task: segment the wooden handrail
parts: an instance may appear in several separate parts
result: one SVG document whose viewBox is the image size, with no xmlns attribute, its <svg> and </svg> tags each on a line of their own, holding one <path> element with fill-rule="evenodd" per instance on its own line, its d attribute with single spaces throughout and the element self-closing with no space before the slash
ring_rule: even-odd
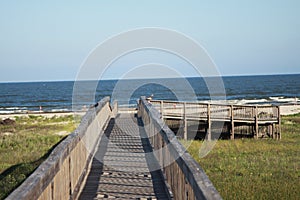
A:
<svg viewBox="0 0 300 200">
<path fill-rule="evenodd" d="M 91 108 L 88 111 L 82 119 L 80 124 L 76 130 L 65 139 L 55 148 L 47 159 L 15 190 L 7 197 L 7 200 L 23 199 L 27 200 L 38 199 L 76 199 L 82 183 L 84 181 L 87 171 L 92 159 L 95 148 L 99 139 L 103 133 L 103 129 L 112 115 L 112 111 L 109 105 L 110 98 L 106 97 Z"/>
<path fill-rule="evenodd" d="M 211 103 L 191 102 L 161 101 L 163 100 L 150 100 L 151 105 L 157 109 L 158 109 L 164 119 L 179 119 L 183 120 L 183 133 L 184 139 L 187 139 L 187 120 L 201 121 L 205 121 L 207 125 L 206 131 L 207 135 L 206 139 L 209 140 L 211 139 L 211 126 L 214 121 L 226 123 L 230 122 L 230 130 L 231 134 L 230 138 L 234 140 L 234 125 L 238 123 L 252 124 L 254 128 L 254 133 L 257 139 L 258 137 L 259 133 L 259 125 L 266 125 L 271 126 L 273 124 L 278 124 L 278 131 L 274 134 L 274 127 L 269 134 L 273 136 L 276 135 L 280 138 L 280 123 L 281 119 L 279 106 L 259 105 L 242 105 L 220 104 Z"/>
<path fill-rule="evenodd" d="M 206 108 L 210 105 L 211 118 L 213 119 L 216 114 L 214 113 L 219 113 L 221 117 L 228 118 L 232 118 L 231 114 L 230 109 L 233 109 L 233 113 L 236 119 L 245 119 L 254 120 L 256 116 L 255 113 L 257 113 L 258 120 L 270 119 L 275 120 L 279 118 L 278 114 L 279 106 L 269 106 L 261 105 L 257 106 L 251 105 L 242 105 L 220 104 L 210 103 L 188 102 L 165 101 L 157 100 L 150 100 L 153 105 L 159 104 L 159 109 L 161 113 L 165 113 L 167 116 L 167 110 L 171 109 L 172 110 L 185 109 L 189 108 L 190 109 L 197 109 Z M 202 117 L 206 118 L 208 113 L 206 112 L 202 112 L 202 116 L 198 114 L 198 117 Z M 184 112 L 186 116 L 194 115 L 190 113 Z M 222 111 L 223 112 L 227 113 L 227 115 L 222 115 Z M 168 106 L 168 104 L 172 104 L 172 106 Z M 190 107 L 191 104 L 194 107 Z M 177 113 L 172 113 L 175 114 Z"/>
<path fill-rule="evenodd" d="M 142 97 L 139 104 L 138 116 L 142 118 L 145 125 L 145 130 L 153 147 L 155 156 L 160 164 L 173 193 L 174 199 L 221 199 L 221 197 L 198 163 L 187 153 L 185 149 L 177 139 L 174 133 L 170 130 L 168 126 L 165 126 L 160 114 L 151 104 L 146 101 L 144 97 Z"/>
</svg>

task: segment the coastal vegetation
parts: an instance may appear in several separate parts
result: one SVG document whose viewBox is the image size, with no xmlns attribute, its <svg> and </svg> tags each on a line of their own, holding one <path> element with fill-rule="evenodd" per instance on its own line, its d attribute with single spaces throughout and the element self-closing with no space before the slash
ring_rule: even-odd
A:
<svg viewBox="0 0 300 200">
<path fill-rule="evenodd" d="M 188 151 L 202 167 L 216 188 L 224 199 L 298 199 L 300 195 L 300 114 L 282 117 L 282 139 L 278 141 L 273 139 L 261 139 L 257 140 L 253 139 L 222 140 L 218 141 L 212 151 L 205 158 L 199 158 L 198 154 L 202 141 L 181 141 L 184 145 L 188 146 Z"/>
<path fill-rule="evenodd" d="M 181 142 L 187 146 L 190 153 L 200 164 L 221 195 L 225 199 L 297 199 L 300 195 L 300 187 L 299 183 L 300 175 L 300 114 L 282 117 L 282 140 L 266 139 L 253 139 L 219 140 L 209 155 L 200 159 L 198 154 L 202 141 L 187 141 L 181 140 Z M 67 116 L 47 118 L 40 116 L 29 115 L 28 117 L 17 117 L 12 121 L 0 122 L 0 199 L 4 199 L 9 193 L 19 185 L 44 161 L 59 142 L 71 132 L 75 129 L 78 123 L 74 121 L 74 116 Z"/>
<path fill-rule="evenodd" d="M 50 118 L 44 117 L 43 116 L 29 115 L 30 116 L 17 117 L 13 120 L 5 120 L 0 122 L 0 189 L 0 199 L 3 199 L 27 178 L 48 156 L 56 145 L 67 135 L 75 129 L 77 124 L 74 121 L 74 115 L 64 116 L 54 116 Z"/>
</svg>

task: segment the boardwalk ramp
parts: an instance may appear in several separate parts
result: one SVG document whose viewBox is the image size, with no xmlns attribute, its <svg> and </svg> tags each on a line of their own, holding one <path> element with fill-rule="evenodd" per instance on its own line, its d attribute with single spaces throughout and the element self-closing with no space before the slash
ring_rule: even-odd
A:
<svg viewBox="0 0 300 200">
<path fill-rule="evenodd" d="M 158 165 L 158 164 L 154 156 L 150 156 L 146 153 L 152 152 L 152 148 L 147 138 L 145 138 L 145 132 L 142 126 L 142 121 L 136 118 L 134 114 L 122 113 L 115 118 L 111 119 L 100 142 L 85 184 L 79 199 L 102 199 L 109 198 L 132 199 L 171 199 L 172 196 L 168 188 L 161 170 L 151 171 L 149 165 Z"/>
<path fill-rule="evenodd" d="M 130 112 L 118 112 L 117 103 L 110 104 L 110 98 L 104 98 L 92 107 L 82 119 L 78 128 L 58 145 L 49 156 L 24 183 L 15 190 L 7 199 L 78 199 L 109 199 L 113 198 L 128 199 L 222 199 L 199 165 L 186 151 L 176 138 L 174 134 L 163 122 L 158 111 L 143 98 L 140 100 L 138 113 Z"/>
</svg>

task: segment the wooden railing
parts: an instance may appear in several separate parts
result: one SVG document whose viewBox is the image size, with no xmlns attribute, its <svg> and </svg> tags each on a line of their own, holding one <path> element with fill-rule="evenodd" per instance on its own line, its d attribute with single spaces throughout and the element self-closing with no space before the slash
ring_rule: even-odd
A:
<svg viewBox="0 0 300 200">
<path fill-rule="evenodd" d="M 141 98 L 139 105 L 138 114 L 143 120 L 145 129 L 153 148 L 154 154 L 166 176 L 167 181 L 171 188 L 175 199 L 221 199 L 221 197 L 198 163 L 189 155 L 181 144 L 176 138 L 174 133 L 163 123 L 160 113 L 156 110 L 154 105 L 146 101 L 145 98 Z M 166 104 L 167 107 L 174 106 Z M 200 107 L 198 112 L 202 111 Z M 181 105 L 181 111 L 183 108 Z"/>
<path fill-rule="evenodd" d="M 274 124 L 278 124 L 280 130 L 281 117 L 280 116 L 280 110 L 279 106 L 262 106 L 240 105 L 214 104 L 209 103 L 189 102 L 162 101 L 155 100 L 151 100 L 149 103 L 158 110 L 160 114 L 163 119 L 180 119 L 184 121 L 184 138 L 187 139 L 187 120 L 206 121 L 207 123 L 207 138 L 210 139 L 211 137 L 211 125 L 213 121 L 230 122 L 232 127 L 231 139 L 234 139 L 234 124 L 238 122 L 243 123 L 253 124 L 255 128 L 255 134 L 257 139 L 258 135 L 258 128 L 260 124 L 270 124 L 271 127 Z M 280 134 L 272 133 L 273 137 L 279 137 L 280 140 Z M 272 128 L 272 132 L 275 130 Z"/>
<path fill-rule="evenodd" d="M 185 115 L 188 119 L 196 119 L 207 118 L 209 114 L 212 119 L 216 119 L 229 120 L 233 117 L 237 120 L 253 120 L 257 116 L 259 120 L 264 121 L 277 121 L 280 116 L 279 106 L 262 106 L 240 105 L 214 104 L 209 103 L 187 102 L 165 101 L 151 100 L 151 104 L 160 112 L 162 116 L 171 116 L 181 118 Z"/>
<path fill-rule="evenodd" d="M 82 183 L 85 178 L 94 153 L 95 148 L 101 137 L 104 129 L 111 116 L 117 112 L 117 103 L 115 102 L 111 109 L 109 104 L 110 100 L 107 96 L 99 102 L 94 107 L 90 109 L 82 119 L 80 124 L 77 129 L 59 144 L 45 161 L 38 167 L 32 175 L 25 180 L 25 182 L 14 191 L 6 198 L 10 200 L 23 199 L 31 200 L 34 199 L 76 199 Z"/>
</svg>

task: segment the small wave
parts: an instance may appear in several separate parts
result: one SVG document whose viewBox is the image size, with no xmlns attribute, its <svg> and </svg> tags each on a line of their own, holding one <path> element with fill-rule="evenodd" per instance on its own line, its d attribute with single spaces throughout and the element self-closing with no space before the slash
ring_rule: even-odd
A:
<svg viewBox="0 0 300 200">
<path fill-rule="evenodd" d="M 13 111 L 6 111 L 0 110 L 0 114 L 11 114 L 15 112 Z"/>
<path fill-rule="evenodd" d="M 50 112 L 70 112 L 70 110 L 68 109 L 51 109 Z"/>
<path fill-rule="evenodd" d="M 269 97 L 269 99 L 274 100 L 278 100 L 286 98 L 284 97 Z"/>
<path fill-rule="evenodd" d="M 16 107 L 1 107 L 0 110 L 0 114 L 13 114 L 20 113 L 24 113 L 28 112 L 28 108 L 26 107 L 20 107 L 14 106 Z"/>
<path fill-rule="evenodd" d="M 26 107 L 1 107 L 0 109 L 7 110 L 25 110 L 28 108 Z"/>
<path fill-rule="evenodd" d="M 289 103 L 295 104 L 300 103 L 299 98 L 295 98 L 277 97 L 270 97 L 266 99 L 265 98 L 259 99 L 232 99 L 225 101 L 221 100 L 207 101 L 199 101 L 197 102 L 204 103 L 223 104 L 228 104 L 245 105 L 255 105 L 274 104 L 279 104 L 277 105 L 286 104 L 291 104 Z"/>
<path fill-rule="evenodd" d="M 297 97 L 293 98 L 278 97 L 270 97 L 270 99 L 277 102 L 286 103 L 295 103 L 299 101 L 299 99 Z"/>
<path fill-rule="evenodd" d="M 25 110 L 0 110 L 0 114 L 10 114 L 25 113 L 29 111 Z"/>
<path fill-rule="evenodd" d="M 267 103 L 271 103 L 266 99 L 250 99 L 252 100 L 247 99 L 243 99 L 239 101 L 238 100 L 237 104 L 258 104 Z"/>
</svg>

